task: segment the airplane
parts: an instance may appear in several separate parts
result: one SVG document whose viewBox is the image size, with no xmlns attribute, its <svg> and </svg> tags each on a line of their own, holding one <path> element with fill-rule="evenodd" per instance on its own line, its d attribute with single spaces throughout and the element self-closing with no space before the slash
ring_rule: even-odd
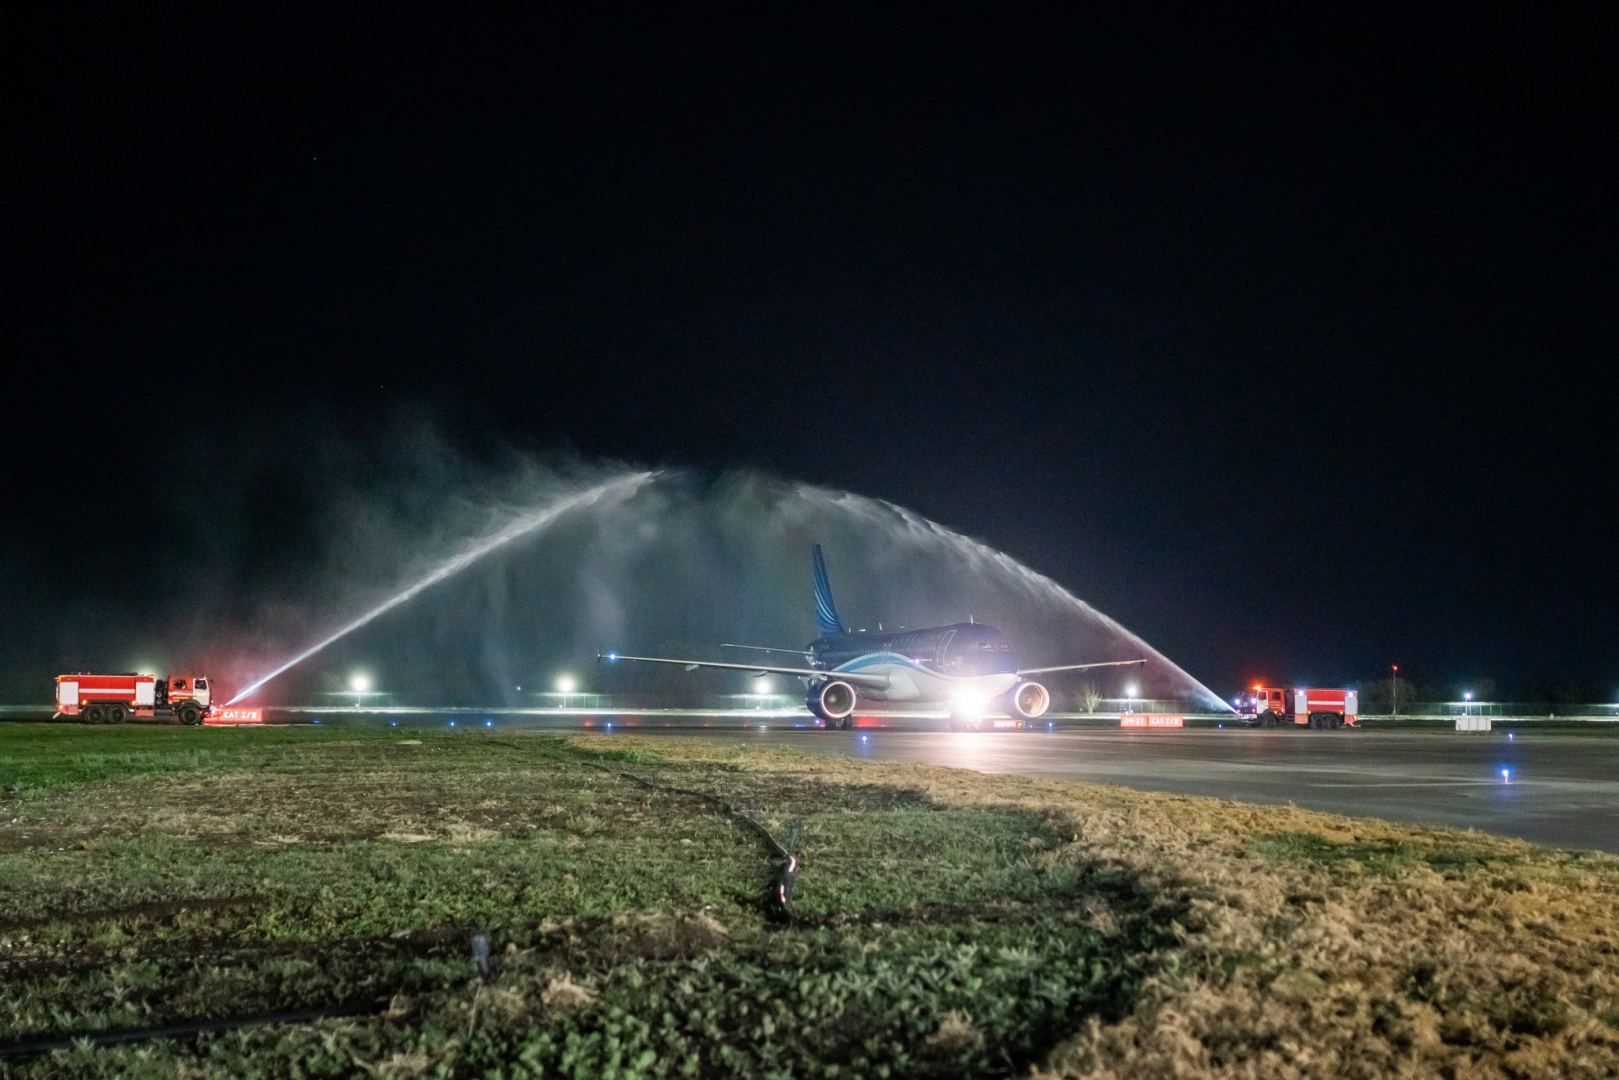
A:
<svg viewBox="0 0 1619 1080">
<path fill-rule="evenodd" d="M 679 665 L 691 672 L 703 668 L 751 672 L 756 678 L 773 673 L 806 679 L 806 707 L 829 728 L 849 729 L 859 701 L 946 703 L 950 708 L 952 726 L 983 727 L 985 710 L 997 702 L 1018 727 L 1028 727 L 1050 708 L 1051 695 L 1045 686 L 1026 677 L 1031 675 L 1143 664 L 1145 659 L 1095 662 L 1020 668 L 1007 636 L 991 625 L 971 622 L 896 631 L 849 630 L 836 609 L 821 546 L 812 547 L 813 597 L 820 636 L 802 650 L 728 644 L 723 647 L 804 657 L 804 666 L 734 663 L 608 653 L 598 655 L 598 661 Z"/>
</svg>

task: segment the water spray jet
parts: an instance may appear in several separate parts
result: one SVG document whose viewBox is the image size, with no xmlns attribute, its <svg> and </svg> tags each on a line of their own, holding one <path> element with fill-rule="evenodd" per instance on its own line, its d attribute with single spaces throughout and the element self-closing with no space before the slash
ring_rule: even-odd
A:
<svg viewBox="0 0 1619 1080">
<path fill-rule="evenodd" d="M 984 587 L 1007 599 L 1021 594 L 1017 611 L 1071 630 L 1077 614 L 1090 632 L 1098 632 L 1154 662 L 1153 667 L 1222 710 L 1230 706 L 1140 637 L 1055 582 L 1004 553 L 890 502 L 746 472 L 713 475 L 674 470 L 632 473 L 552 499 L 513 518 L 496 531 L 470 543 L 416 581 L 252 682 L 229 702 L 241 701 L 276 677 L 483 558 L 576 512 L 601 511 L 586 546 L 527 565 L 548 573 L 550 564 L 568 576 L 560 587 L 592 589 L 569 603 L 550 581 L 538 588 L 549 602 L 514 609 L 532 613 L 533 645 L 504 636 L 484 638 L 490 686 L 507 692 L 515 685 L 510 657 L 549 649 L 548 662 L 572 663 L 560 643 L 594 646 L 624 631 L 632 595 L 636 632 L 680 633 L 692 640 L 728 640 L 717 625 L 701 623 L 710 611 L 744 610 L 761 638 L 793 633 L 795 601 L 789 607 L 784 582 L 796 579 L 801 545 L 829 533 L 865 551 L 868 582 L 877 597 L 899 572 L 931 574 L 941 556 L 966 569 L 961 580 L 979 587 L 973 606 L 985 601 Z M 500 610 L 472 633 L 501 633 Z"/>
<path fill-rule="evenodd" d="M 422 578 L 348 623 L 253 682 L 230 699 L 227 705 L 234 704 L 251 694 L 282 673 L 299 664 L 430 587 L 450 577 L 492 552 L 548 526 L 565 514 L 615 498 L 626 498 L 658 474 L 650 472 L 638 472 L 578 491 L 515 519 L 493 534 L 475 542 L 458 554 L 446 560 Z"/>
<path fill-rule="evenodd" d="M 844 491 L 832 491 L 807 485 L 796 485 L 797 492 L 805 498 L 876 523 L 882 519 L 897 520 L 915 539 L 939 541 L 976 569 L 987 567 L 1003 572 L 1028 591 L 1070 608 L 1139 649 L 1191 686 L 1217 709 L 1236 713 L 1223 699 L 1138 635 L 1057 583 L 1006 554 L 896 504 Z"/>
</svg>

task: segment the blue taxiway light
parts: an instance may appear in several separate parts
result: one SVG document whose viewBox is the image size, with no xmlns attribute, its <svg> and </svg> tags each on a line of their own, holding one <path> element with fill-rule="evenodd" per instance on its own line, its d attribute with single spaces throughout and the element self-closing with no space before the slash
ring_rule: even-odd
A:
<svg viewBox="0 0 1619 1080">
<path fill-rule="evenodd" d="M 1504 783 L 1510 783 L 1510 769 L 1504 767 L 1501 771 L 1501 776 Z"/>
</svg>

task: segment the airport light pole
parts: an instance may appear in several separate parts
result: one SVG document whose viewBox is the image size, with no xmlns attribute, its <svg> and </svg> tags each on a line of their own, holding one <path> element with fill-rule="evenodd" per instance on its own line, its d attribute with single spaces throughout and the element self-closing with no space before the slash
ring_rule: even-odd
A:
<svg viewBox="0 0 1619 1080">
<path fill-rule="evenodd" d="M 574 693 L 577 685 L 573 675 L 564 673 L 556 679 L 556 688 L 561 697 L 561 708 L 566 708 L 568 696 Z"/>
<path fill-rule="evenodd" d="M 357 711 L 362 705 L 362 699 L 369 691 L 371 687 L 371 680 L 368 674 L 358 671 L 351 674 L 349 681 L 350 690 L 356 695 L 355 706 Z"/>
<path fill-rule="evenodd" d="M 1138 687 L 1133 683 L 1126 686 L 1127 712 L 1134 713 L 1134 708 L 1133 703 L 1137 693 Z"/>
<path fill-rule="evenodd" d="M 1391 688 L 1393 717 L 1397 719 L 1398 715 L 1398 677 L 1399 665 L 1392 665 Z"/>
<path fill-rule="evenodd" d="M 1472 691 L 1466 691 L 1464 694 L 1464 715 L 1471 715 L 1471 703 L 1473 696 Z"/>
</svg>

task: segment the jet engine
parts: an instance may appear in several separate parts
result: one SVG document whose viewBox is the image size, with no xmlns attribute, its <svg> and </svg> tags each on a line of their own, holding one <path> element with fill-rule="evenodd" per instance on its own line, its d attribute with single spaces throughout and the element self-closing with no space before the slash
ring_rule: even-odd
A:
<svg viewBox="0 0 1619 1080">
<path fill-rule="evenodd" d="M 1037 682 L 1025 680 L 1017 683 L 1007 695 L 1008 713 L 1023 720 L 1034 720 L 1045 714 L 1050 706 L 1050 693 L 1043 685 Z"/>
<path fill-rule="evenodd" d="M 850 683 L 832 679 L 812 684 L 807 690 L 806 705 L 814 715 L 827 722 L 828 726 L 841 723 L 845 727 L 856 706 L 857 697 L 855 689 Z"/>
</svg>

